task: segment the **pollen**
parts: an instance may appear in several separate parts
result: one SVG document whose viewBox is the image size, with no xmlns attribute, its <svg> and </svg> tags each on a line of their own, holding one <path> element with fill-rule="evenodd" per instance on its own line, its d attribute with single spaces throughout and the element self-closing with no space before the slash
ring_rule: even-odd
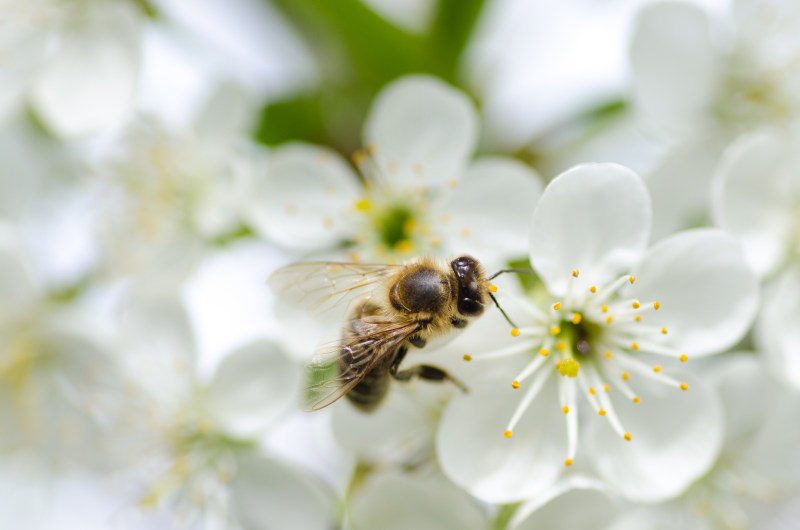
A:
<svg viewBox="0 0 800 530">
<path fill-rule="evenodd" d="M 511 335 L 511 336 L 515 337 L 520 335 L 520 330 L 517 328 L 513 328 L 510 333 Z"/>
<path fill-rule="evenodd" d="M 633 303 L 632 301 L 632 306 L 634 309 L 638 309 L 640 307 L 640 303 L 638 301 L 634 301 Z"/>
<path fill-rule="evenodd" d="M 562 412 L 565 414 L 569 413 L 569 407 L 565 405 L 565 406 L 562 407 Z"/>
<path fill-rule="evenodd" d="M 611 324 L 613 321 L 613 316 L 609 315 L 606 319 L 606 323 L 609 324 Z"/>
<path fill-rule="evenodd" d="M 461 233 L 462 237 L 464 237 L 465 238 L 470 236 L 471 232 L 470 228 L 466 227 L 462 229 Z"/>
<path fill-rule="evenodd" d="M 406 239 L 397 242 L 394 247 L 395 251 L 405 254 L 413 252 L 414 247 L 413 243 Z"/>
<path fill-rule="evenodd" d="M 468 354 L 464 354 L 463 356 L 463 360 L 466 361 L 470 361 L 472 360 L 472 356 Z"/>
<path fill-rule="evenodd" d="M 497 286 L 493 285 L 489 285 L 488 288 L 489 291 L 494 293 L 497 292 L 498 289 Z"/>
<path fill-rule="evenodd" d="M 571 466 L 573 464 L 573 460 L 568 458 L 564 461 L 564 465 L 567 467 Z"/>
<path fill-rule="evenodd" d="M 506 438 L 510 438 L 512 435 L 512 431 L 510 430 L 506 430 L 503 434 L 504 437 Z"/>
<path fill-rule="evenodd" d="M 589 290 L 590 290 L 590 292 L 594 294 L 597 290 L 596 286 L 591 286 Z"/>
<path fill-rule="evenodd" d="M 556 335 L 557 335 L 561 332 L 561 328 L 559 326 L 555 326 L 551 328 L 550 333 L 555 336 Z"/>
<path fill-rule="evenodd" d="M 685 354 L 681 354 L 680 359 L 681 362 L 686 362 L 688 360 L 688 356 Z"/>
<path fill-rule="evenodd" d="M 579 271 L 578 269 L 574 269 L 572 272 L 572 276 L 575 278 L 577 278 L 579 275 Z"/>
<path fill-rule="evenodd" d="M 606 359 L 612 359 L 613 357 L 613 353 L 610 351 L 606 351 L 605 354 L 604 353 Z"/>
<path fill-rule="evenodd" d="M 515 380 L 513 381 L 512 381 L 511 385 L 513 389 L 517 389 L 521 386 L 520 385 L 519 381 Z"/>
<path fill-rule="evenodd" d="M 636 282 L 636 277 L 632 275 L 629 278 L 629 280 L 630 284 L 634 284 L 635 280 Z"/>
<path fill-rule="evenodd" d="M 642 316 L 640 315 L 636 315 L 634 318 L 634 319 L 636 322 L 640 322 L 642 320 Z"/>
<path fill-rule="evenodd" d="M 566 345 L 565 341 L 558 341 L 556 345 L 556 348 L 561 351 L 565 351 L 566 349 Z"/>
<path fill-rule="evenodd" d="M 609 392 L 610 390 L 610 386 L 607 384 L 605 384 L 603 389 L 604 389 L 605 392 Z"/>
<path fill-rule="evenodd" d="M 661 332 L 663 334 L 667 334 L 668 331 L 666 327 L 662 327 Z"/>
<path fill-rule="evenodd" d="M 578 324 L 581 322 L 582 318 L 581 314 L 579 313 L 574 313 L 572 316 L 572 323 L 577 325 Z"/>
<path fill-rule="evenodd" d="M 589 387 L 588 392 L 589 390 L 589 394 L 594 395 L 596 393 L 594 388 L 593 387 Z"/>
<path fill-rule="evenodd" d="M 655 373 L 659 373 L 661 370 L 661 366 L 659 365 L 657 365 L 653 367 L 653 370 Z"/>
<path fill-rule="evenodd" d="M 633 403 L 637 404 L 641 401 L 640 397 L 636 396 L 632 398 Z"/>
<path fill-rule="evenodd" d="M 689 388 L 688 384 L 684 383 L 681 383 L 680 386 L 681 390 L 685 391 L 689 389 Z"/>
<path fill-rule="evenodd" d="M 627 441 L 631 441 L 631 437 L 630 433 L 627 433 L 627 431 L 624 435 L 624 439 Z"/>
<path fill-rule="evenodd" d="M 660 302 L 656 301 L 653 304 L 653 306 L 655 310 L 659 310 L 660 306 Z"/>
<path fill-rule="evenodd" d="M 605 416 L 606 414 L 606 410 L 602 408 L 601 407 L 598 411 L 598 414 L 601 416 Z"/>
<path fill-rule="evenodd" d="M 607 305 L 603 305 L 601 308 L 602 312 L 604 313 L 608 312 L 608 308 L 609 309 Z"/>
<path fill-rule="evenodd" d="M 580 363 L 572 359 L 563 360 L 558 368 L 559 372 L 562 376 L 567 376 L 572 378 L 577 377 L 580 366 Z"/>
<path fill-rule="evenodd" d="M 631 345 L 631 348 L 634 350 L 638 350 L 639 348 L 639 344 L 637 342 L 633 342 Z"/>
<path fill-rule="evenodd" d="M 549 350 L 546 348 L 541 348 L 538 353 L 542 356 L 548 356 L 549 354 Z"/>
<path fill-rule="evenodd" d="M 556 309 L 556 311 L 560 309 L 562 305 L 561 302 L 557 302 L 552 306 L 555 311 Z"/>
<path fill-rule="evenodd" d="M 622 376 L 621 374 L 622 379 L 626 381 L 629 380 L 629 376 L 628 372 L 622 372 Z"/>
</svg>

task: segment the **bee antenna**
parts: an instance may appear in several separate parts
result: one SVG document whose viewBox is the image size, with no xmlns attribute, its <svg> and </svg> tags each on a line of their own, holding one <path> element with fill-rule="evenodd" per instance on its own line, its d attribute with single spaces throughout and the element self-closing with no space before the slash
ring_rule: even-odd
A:
<svg viewBox="0 0 800 530">
<path fill-rule="evenodd" d="M 507 273 L 512 273 L 532 275 L 536 273 L 531 269 L 510 268 L 506 269 L 502 269 L 491 276 L 486 280 L 491 280 L 497 277 L 502 274 Z"/>
<path fill-rule="evenodd" d="M 506 320 L 512 327 L 513 328 L 517 328 L 517 327 L 502 308 L 499 304 L 495 296 L 490 292 L 489 291 L 489 295 L 492 300 L 503 316 Z"/>
</svg>

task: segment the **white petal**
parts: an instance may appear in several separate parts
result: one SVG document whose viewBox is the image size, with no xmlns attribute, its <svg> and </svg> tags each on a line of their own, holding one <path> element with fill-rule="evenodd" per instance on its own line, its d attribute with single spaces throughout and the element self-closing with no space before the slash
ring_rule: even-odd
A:
<svg viewBox="0 0 800 530">
<path fill-rule="evenodd" d="M 698 136 L 711 126 L 709 114 L 718 81 L 717 62 L 710 40 L 708 18 L 702 10 L 689 4 L 664 2 L 646 7 L 640 11 L 630 49 L 634 88 L 634 97 L 644 116 L 656 126 L 673 134 Z"/>
<path fill-rule="evenodd" d="M 240 136 L 245 136 L 253 125 L 252 121 L 256 115 L 256 106 L 247 92 L 240 86 L 229 81 L 225 81 L 216 86 L 197 117 L 194 121 L 194 129 L 200 137 L 205 139 L 229 141 Z"/>
<path fill-rule="evenodd" d="M 722 403 L 725 420 L 725 446 L 729 450 L 747 442 L 752 435 L 760 429 L 765 419 L 764 405 L 775 401 L 773 394 L 775 385 L 773 380 L 769 377 L 761 360 L 754 354 L 727 354 L 714 358 L 715 363 L 711 369 L 714 382 Z"/>
<path fill-rule="evenodd" d="M 602 485 L 579 476 L 571 476 L 559 482 L 557 486 L 543 495 L 544 500 L 534 499 L 520 506 L 511 521 L 510 528 L 517 530 L 528 530 L 552 528 L 562 528 L 572 530 L 592 530 L 606 527 L 620 511 L 620 507 L 613 497 L 603 490 Z"/>
<path fill-rule="evenodd" d="M 79 19 L 63 37 L 63 43 L 40 74 L 32 90 L 32 99 L 38 113 L 50 129 L 60 136 L 67 138 L 81 136 L 108 128 L 121 122 L 131 108 L 138 75 L 141 51 L 141 22 L 139 13 L 131 4 L 120 2 L 104 2 L 85 7 Z"/>
<path fill-rule="evenodd" d="M 671 345 L 685 351 L 689 356 L 715 353 L 735 343 L 746 333 L 751 324 L 758 306 L 758 282 L 743 256 L 738 241 L 718 229 L 698 229 L 679 233 L 666 239 L 650 249 L 633 273 L 637 280 L 630 290 L 633 297 L 645 303 L 660 301 L 660 310 L 646 318 L 659 326 L 666 326 L 669 332 L 667 339 Z"/>
<path fill-rule="evenodd" d="M 497 381 L 493 389 L 476 389 L 465 396 L 456 396 L 444 410 L 437 436 L 437 452 L 442 469 L 446 476 L 481 500 L 498 503 L 514 502 L 531 497 L 552 485 L 564 469 L 566 454 L 566 431 L 554 377 L 551 377 L 515 428 L 510 438 L 504 438 L 504 431 L 527 387 L 513 390 L 509 381 Z"/>
<path fill-rule="evenodd" d="M 25 314 L 34 304 L 37 296 L 35 287 L 25 264 L 21 256 L 21 250 L 15 232 L 7 225 L 0 223 L 0 322 L 6 321 L 11 318 Z"/>
<path fill-rule="evenodd" d="M 458 181 L 443 207 L 445 214 L 450 216 L 448 222 L 440 227 L 447 235 L 442 238 L 452 247 L 454 253 L 466 253 L 479 257 L 484 261 L 493 258 L 504 261 L 525 256 L 530 218 L 542 192 L 541 178 L 532 168 L 512 158 L 486 157 L 475 161 Z"/>
<path fill-rule="evenodd" d="M 800 272 L 795 268 L 790 268 L 765 287 L 763 305 L 755 329 L 755 338 L 760 350 L 768 361 L 767 366 L 778 376 L 800 389 L 800 328 L 797 324 L 800 320 Z"/>
<path fill-rule="evenodd" d="M 611 394 L 615 409 L 623 425 L 632 435 L 631 441 L 626 441 L 603 419 L 598 417 L 590 426 L 588 446 L 593 453 L 597 470 L 607 483 L 628 499 L 641 502 L 661 501 L 679 494 L 693 481 L 707 472 L 717 457 L 723 436 L 722 412 L 717 397 L 702 382 L 686 374 L 670 374 L 689 384 L 689 391 L 684 391 L 647 380 L 638 386 L 634 380 L 632 385 L 642 401 L 637 404 L 615 393 Z"/>
<path fill-rule="evenodd" d="M 403 77 L 384 88 L 376 97 L 365 124 L 364 139 L 366 145 L 376 147 L 375 159 L 385 176 L 409 186 L 440 184 L 458 176 L 473 152 L 477 141 L 478 126 L 475 106 L 463 93 L 435 78 L 420 75 Z"/>
<path fill-rule="evenodd" d="M 490 526 L 485 514 L 474 499 L 442 477 L 416 478 L 400 475 L 381 475 L 367 482 L 352 497 L 349 513 L 353 529 L 404 530 L 408 529 L 423 530 L 457 529 L 470 530 L 484 530 Z"/>
<path fill-rule="evenodd" d="M 530 256 L 533 266 L 542 278 L 552 294 L 563 294 L 574 269 L 580 270 L 579 281 L 588 285 L 603 284 L 635 260 L 645 248 L 650 233 L 651 209 L 648 193 L 641 179 L 629 169 L 613 164 L 587 164 L 577 166 L 559 175 L 547 186 L 534 213 L 530 241 Z"/>
<path fill-rule="evenodd" d="M 330 493 L 319 480 L 309 474 L 278 461 L 254 455 L 249 455 L 239 459 L 234 480 L 231 484 L 231 502 L 234 513 L 244 528 L 270 530 L 302 529 L 307 530 L 325 530 L 335 526 L 333 503 Z"/>
<path fill-rule="evenodd" d="M 715 191 L 713 199 L 713 206 L 716 219 L 719 225 L 742 240 L 747 258 L 761 276 L 773 270 L 788 251 L 790 233 L 796 218 L 796 206 L 800 191 L 800 181 L 797 177 L 798 158 L 797 150 L 800 140 L 794 139 L 779 131 L 769 131 L 743 137 L 727 150 L 715 176 Z"/>
<path fill-rule="evenodd" d="M 261 340 L 243 347 L 230 354 L 222 361 L 211 383 L 208 394 L 209 411 L 223 427 L 225 431 L 241 437 L 252 437 L 269 427 L 295 404 L 300 381 L 301 369 L 285 356 L 278 346 L 266 340 Z"/>
<path fill-rule="evenodd" d="M 275 150 L 268 164 L 267 172 L 256 185 L 252 199 L 247 208 L 251 223 L 261 234 L 287 246 L 306 249 L 335 246 L 337 242 L 353 234 L 354 229 L 347 216 L 354 208 L 354 204 L 363 192 L 356 176 L 344 160 L 331 150 L 304 144 L 291 144 Z"/>
</svg>

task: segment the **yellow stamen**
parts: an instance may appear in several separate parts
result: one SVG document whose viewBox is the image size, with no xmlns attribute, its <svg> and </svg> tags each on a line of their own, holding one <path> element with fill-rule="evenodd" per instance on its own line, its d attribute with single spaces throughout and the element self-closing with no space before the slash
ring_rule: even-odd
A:
<svg viewBox="0 0 800 530">
<path fill-rule="evenodd" d="M 550 333 L 555 336 L 556 335 L 557 335 L 561 332 L 561 328 L 557 326 L 555 326 L 551 328 Z"/>
<path fill-rule="evenodd" d="M 559 310 L 561 307 L 561 302 L 557 302 L 552 306 L 554 310 Z"/>
<path fill-rule="evenodd" d="M 606 413 L 605 409 L 601 408 L 598 410 L 598 414 L 605 417 Z"/>
<path fill-rule="evenodd" d="M 640 322 L 642 320 L 642 316 L 640 315 L 638 315 L 634 317 L 634 319 L 636 322 Z"/>
<path fill-rule="evenodd" d="M 596 286 L 591 286 L 590 288 L 590 292 L 594 294 L 597 291 Z"/>
<path fill-rule="evenodd" d="M 572 317 L 572 323 L 577 325 L 578 324 L 580 323 L 582 318 L 581 314 L 577 313 L 574 313 Z"/>
<path fill-rule="evenodd" d="M 667 332 L 668 332 L 666 327 L 662 327 L 661 332 L 663 334 L 667 334 Z"/>
<path fill-rule="evenodd" d="M 630 433 L 625 433 L 624 435 L 624 439 L 627 441 L 631 441 L 631 437 Z"/>
<path fill-rule="evenodd" d="M 565 414 L 569 413 L 569 407 L 565 405 L 565 406 L 562 407 L 562 412 Z"/>
<path fill-rule="evenodd" d="M 366 160 L 366 156 L 363 151 L 359 150 L 358 150 L 353 153 L 352 158 L 353 162 L 357 165 L 362 165 Z"/>
<path fill-rule="evenodd" d="M 689 388 L 688 384 L 684 383 L 681 383 L 680 386 L 681 390 L 685 391 L 689 389 Z"/>
<path fill-rule="evenodd" d="M 464 354 L 463 356 L 463 360 L 466 361 L 471 361 L 472 359 L 471 355 L 467 354 Z"/>
<path fill-rule="evenodd" d="M 653 370 L 655 373 L 659 373 L 661 370 L 661 366 L 659 365 L 657 365 L 653 367 Z"/>
<path fill-rule="evenodd" d="M 639 348 L 639 347 L 638 343 L 634 342 L 631 344 L 631 348 L 634 350 L 638 350 Z"/>
<path fill-rule="evenodd" d="M 608 312 L 608 307 L 607 305 L 603 305 L 601 308 L 601 311 L 604 313 Z"/>
<path fill-rule="evenodd" d="M 441 221 L 444 225 L 445 224 L 449 223 L 451 219 L 451 215 L 449 214 L 443 214 L 441 217 Z"/>
<path fill-rule="evenodd" d="M 466 227 L 464 227 L 461 232 L 462 237 L 470 237 L 468 236 L 472 233 L 471 232 L 470 228 Z"/>
<path fill-rule="evenodd" d="M 510 333 L 511 335 L 511 336 L 515 337 L 520 335 L 520 330 L 516 328 L 513 328 Z"/>
<path fill-rule="evenodd" d="M 660 308 L 660 302 L 656 301 L 653 304 L 654 309 L 657 310 Z"/>
<path fill-rule="evenodd" d="M 567 359 L 562 361 L 559 367 L 559 373 L 563 376 L 567 376 L 573 378 L 577 376 L 581 364 L 573 359 Z"/>
<path fill-rule="evenodd" d="M 632 307 L 635 309 L 638 309 L 640 306 L 639 302 L 635 301 L 632 303 Z"/>
<path fill-rule="evenodd" d="M 632 285 L 635 282 L 636 278 L 635 276 L 631 276 L 629 277 L 629 281 Z"/>
<path fill-rule="evenodd" d="M 377 151 L 377 146 L 373 143 L 368 143 L 366 146 L 366 152 L 371 155 L 374 155 Z"/>
<path fill-rule="evenodd" d="M 580 270 L 576 269 L 572 271 L 572 276 L 576 278 L 579 276 L 579 271 Z"/>
<path fill-rule="evenodd" d="M 682 354 L 680 357 L 680 361 L 682 362 L 686 362 L 688 360 L 688 356 L 686 354 Z"/>
<path fill-rule="evenodd" d="M 549 350 L 545 348 L 543 348 L 539 350 L 539 354 L 542 356 L 548 356 L 549 354 Z"/>
<path fill-rule="evenodd" d="M 590 394 L 593 395 L 596 393 L 594 388 L 593 387 L 589 387 L 589 389 L 588 389 Z"/>
<path fill-rule="evenodd" d="M 503 434 L 505 438 L 510 438 L 512 435 L 512 431 L 510 430 L 506 430 Z"/>
<path fill-rule="evenodd" d="M 566 345 L 565 341 L 558 341 L 556 345 L 556 348 L 561 351 L 567 350 L 566 349 Z"/>
<path fill-rule="evenodd" d="M 603 386 L 605 387 L 603 388 L 605 392 L 609 392 L 610 390 L 610 386 L 607 384 Z"/>
<path fill-rule="evenodd" d="M 520 385 L 519 381 L 515 380 L 513 380 L 511 385 L 513 389 L 517 389 L 521 386 Z"/>
<path fill-rule="evenodd" d="M 414 247 L 413 243 L 406 239 L 404 239 L 397 242 L 394 247 L 395 251 L 405 254 L 413 252 Z"/>
<path fill-rule="evenodd" d="M 605 357 L 606 359 L 610 359 L 613 358 L 613 353 L 610 351 L 606 351 L 605 353 Z"/>
<path fill-rule="evenodd" d="M 637 404 L 641 401 L 639 397 L 637 396 L 636 396 L 632 398 L 632 401 L 636 404 Z"/>
<path fill-rule="evenodd" d="M 623 372 L 621 376 L 623 380 L 627 381 L 629 379 L 629 375 L 628 372 Z"/>
<path fill-rule="evenodd" d="M 613 319 L 613 316 L 609 315 L 606 320 L 607 325 L 608 324 L 612 323 Z"/>
<path fill-rule="evenodd" d="M 454 188 L 457 186 L 458 182 L 458 180 L 454 178 L 450 178 L 447 183 L 448 187 L 453 188 Z"/>
<path fill-rule="evenodd" d="M 573 460 L 568 458 L 564 461 L 564 465 L 567 467 L 571 466 L 573 462 Z"/>
<path fill-rule="evenodd" d="M 494 285 L 489 284 L 488 289 L 491 292 L 497 292 L 498 288 Z"/>
</svg>

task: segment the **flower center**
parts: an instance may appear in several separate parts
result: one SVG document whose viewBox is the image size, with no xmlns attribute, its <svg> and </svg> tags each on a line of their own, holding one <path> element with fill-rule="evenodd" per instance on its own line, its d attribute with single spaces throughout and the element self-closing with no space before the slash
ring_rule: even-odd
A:
<svg viewBox="0 0 800 530">
<path fill-rule="evenodd" d="M 376 231 L 379 235 L 381 243 L 387 248 L 394 249 L 410 244 L 415 222 L 412 209 L 402 204 L 394 204 L 384 211 L 379 213 L 374 219 Z"/>
</svg>

